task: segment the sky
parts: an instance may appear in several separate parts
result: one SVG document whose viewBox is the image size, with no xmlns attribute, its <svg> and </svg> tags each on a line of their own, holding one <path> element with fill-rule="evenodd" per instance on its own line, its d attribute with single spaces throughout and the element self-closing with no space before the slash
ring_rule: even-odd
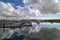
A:
<svg viewBox="0 0 60 40">
<path fill-rule="evenodd" d="M 36 9 L 40 7 L 34 8 L 37 7 L 33 4 L 37 4 L 37 6 L 39 2 L 38 1 L 34 1 L 34 0 L 33 1 L 25 0 L 0 0 L 0 14 L 1 16 L 4 12 L 5 13 L 9 15 L 16 15 L 16 14 L 13 13 L 17 13 L 17 16 L 19 15 L 26 14 L 31 14 L 31 15 L 35 13 L 37 15 L 31 18 L 43 18 L 41 19 L 46 18 L 53 18 L 51 19 L 56 18 L 60 18 L 60 13 L 53 14 L 49 13 L 51 14 L 41 14 L 40 10 Z M 29 2 L 30 2 L 30 3 L 29 4 Z M 11 14 L 8 14 L 9 13 Z M 20 13 L 22 14 L 19 14 Z"/>
<path fill-rule="evenodd" d="M 24 5 L 23 0 L 0 0 L 1 1 L 7 3 L 11 3 L 14 8 L 16 8 L 16 6 L 19 6 L 24 7 Z M 14 4 L 14 5 L 13 6 L 13 4 Z"/>
<path fill-rule="evenodd" d="M 11 3 L 15 5 L 16 6 L 22 6 L 23 8 L 24 5 L 23 0 L 0 0 L 1 1 L 7 3 Z"/>
</svg>

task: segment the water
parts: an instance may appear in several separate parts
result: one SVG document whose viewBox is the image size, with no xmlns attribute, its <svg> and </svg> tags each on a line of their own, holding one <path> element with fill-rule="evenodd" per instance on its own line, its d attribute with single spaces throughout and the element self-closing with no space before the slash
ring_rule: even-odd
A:
<svg viewBox="0 0 60 40">
<path fill-rule="evenodd" d="M 48 28 L 60 28 L 60 23 L 52 23 L 54 24 L 48 23 L 40 23 L 39 25 L 37 24 L 33 24 L 33 26 L 36 26 Z M 16 36 L 12 39 L 11 38 L 9 39 L 3 39 L 5 40 L 22 40 L 24 37 L 24 35 L 20 35 L 22 36 Z M 0 30 L 0 36 L 1 34 L 2 30 L 1 32 Z"/>
<path fill-rule="evenodd" d="M 49 23 L 45 24 L 47 23 L 42 23 L 38 25 L 37 24 L 33 24 L 33 26 L 36 26 L 48 28 L 60 28 L 60 23 L 52 23 L 54 24 Z"/>
</svg>

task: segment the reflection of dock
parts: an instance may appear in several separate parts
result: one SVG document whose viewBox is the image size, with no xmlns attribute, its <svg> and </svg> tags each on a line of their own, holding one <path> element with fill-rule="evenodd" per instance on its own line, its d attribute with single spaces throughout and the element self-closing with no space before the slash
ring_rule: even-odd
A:
<svg viewBox="0 0 60 40">
<path fill-rule="evenodd" d="M 32 19 L 25 19 L 23 20 L 0 20 L 0 28 L 4 28 L 2 27 L 9 28 L 13 28 L 18 27 L 16 28 L 27 27 L 31 27 L 32 26 L 32 22 L 34 22 L 38 24 L 41 23 L 46 22 L 55 23 L 53 22 L 58 23 L 60 23 L 60 19 L 51 19 L 45 20 L 47 19 L 42 20 Z"/>
</svg>

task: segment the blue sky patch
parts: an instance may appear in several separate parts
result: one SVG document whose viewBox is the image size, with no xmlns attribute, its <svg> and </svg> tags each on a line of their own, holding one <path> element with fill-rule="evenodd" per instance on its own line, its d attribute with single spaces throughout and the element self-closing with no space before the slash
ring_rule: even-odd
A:
<svg viewBox="0 0 60 40">
<path fill-rule="evenodd" d="M 25 3 L 24 5 L 23 0 L 0 0 L 1 1 L 7 3 L 11 3 L 15 5 L 13 7 L 17 6 L 21 6 L 24 7 Z"/>
</svg>

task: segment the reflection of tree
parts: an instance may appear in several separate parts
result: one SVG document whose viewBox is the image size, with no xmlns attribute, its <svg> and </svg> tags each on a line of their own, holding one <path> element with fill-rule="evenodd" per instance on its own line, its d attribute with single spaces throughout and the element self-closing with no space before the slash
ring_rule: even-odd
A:
<svg viewBox="0 0 60 40">
<path fill-rule="evenodd" d="M 42 28 L 41 31 L 40 31 L 34 35 L 33 35 L 32 39 L 31 37 L 27 37 L 26 40 L 57 40 L 55 39 L 60 40 L 59 37 L 60 39 L 60 30 L 58 30 L 54 28 L 50 29 L 46 28 Z"/>
</svg>

